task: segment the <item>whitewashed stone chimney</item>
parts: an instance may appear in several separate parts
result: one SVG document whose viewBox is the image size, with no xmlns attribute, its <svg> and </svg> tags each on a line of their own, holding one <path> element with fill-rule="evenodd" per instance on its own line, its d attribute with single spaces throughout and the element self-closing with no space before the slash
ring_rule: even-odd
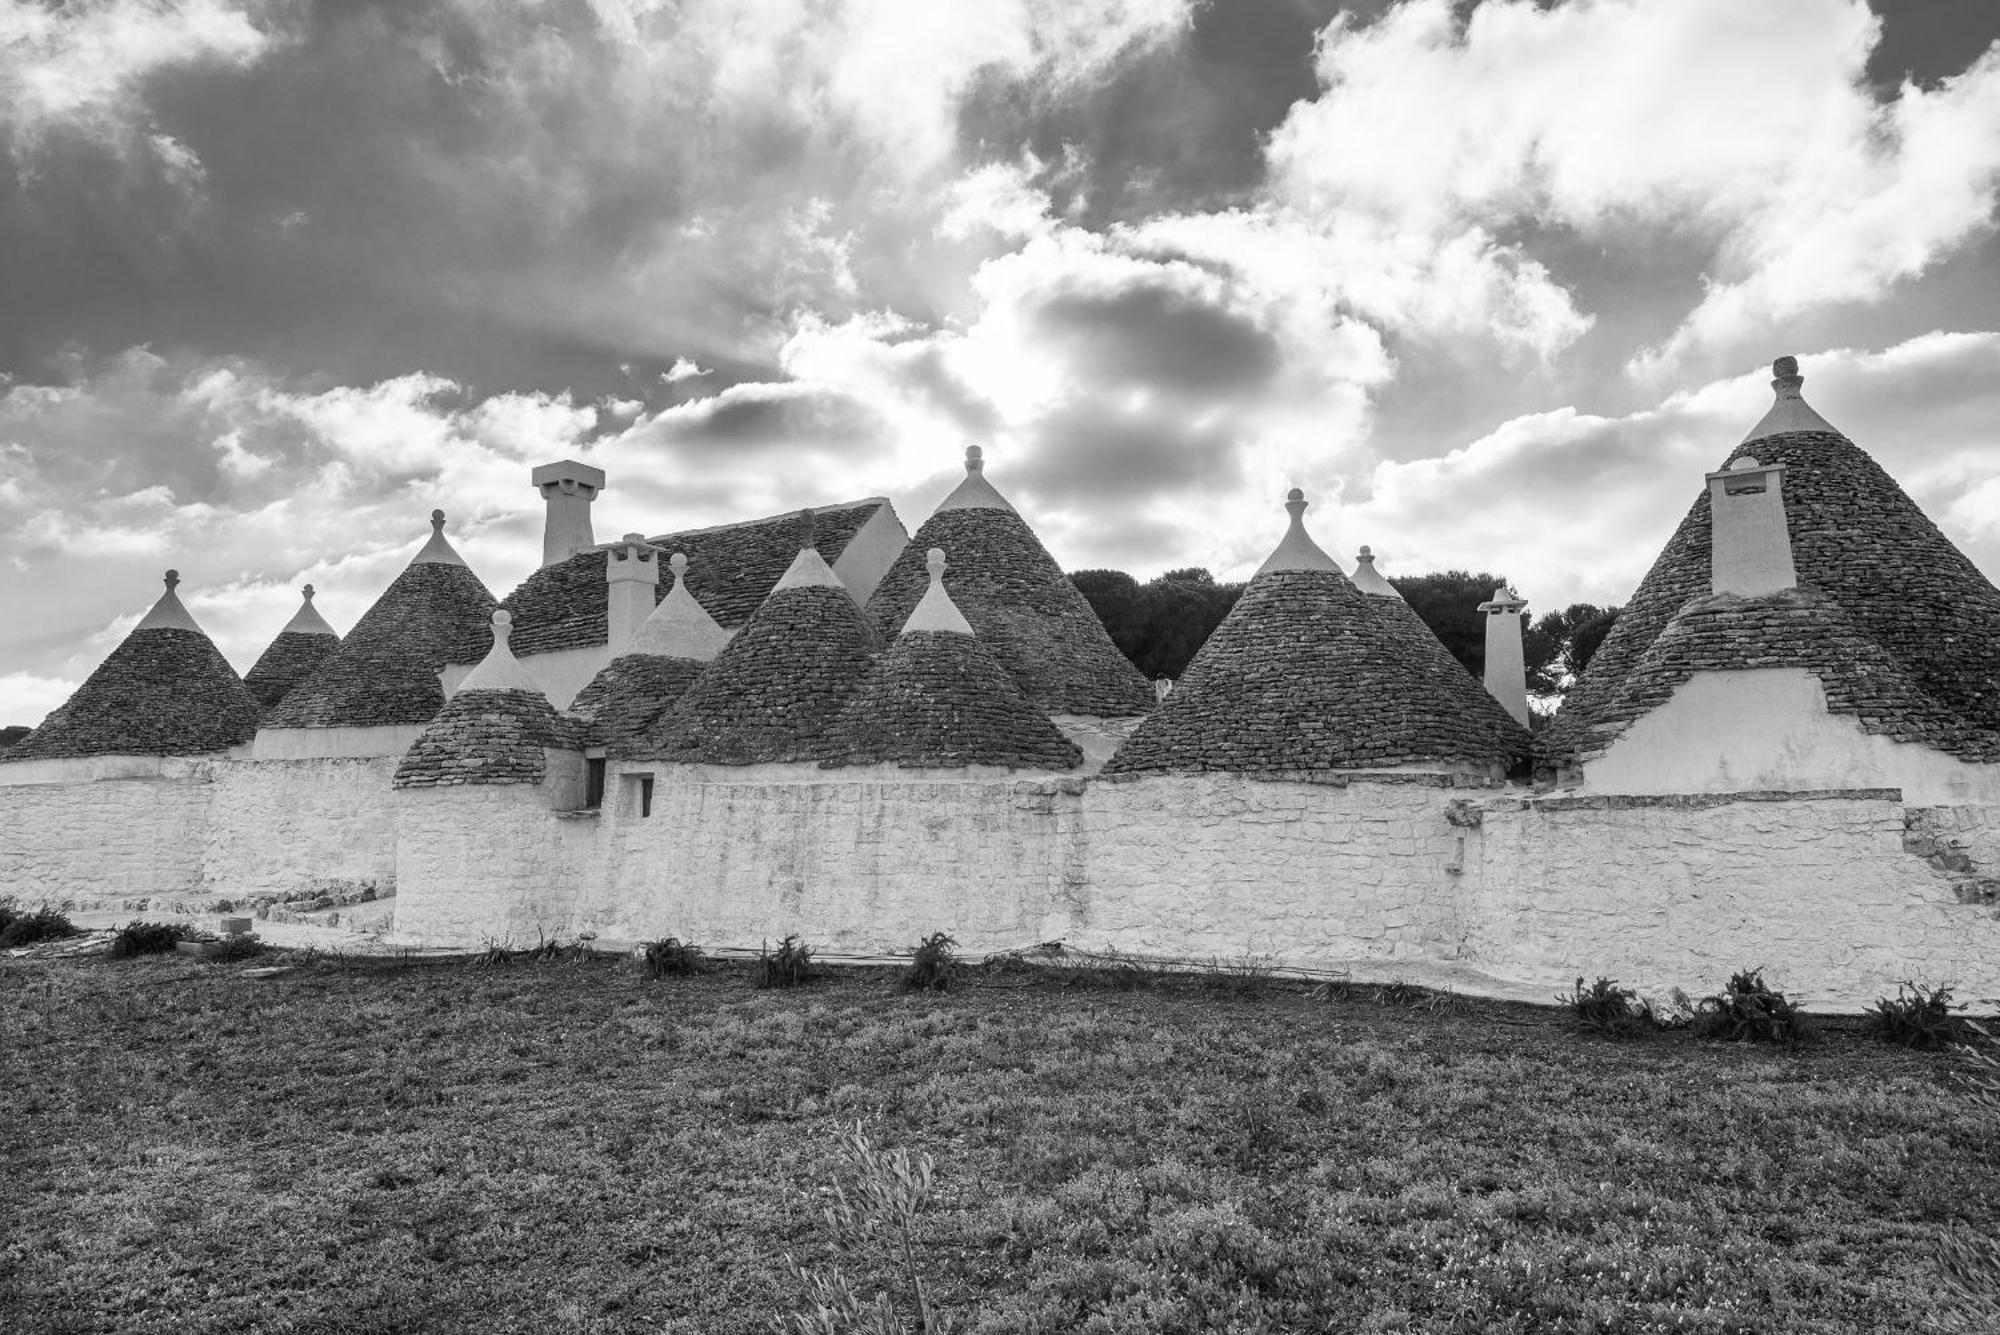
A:
<svg viewBox="0 0 2000 1335">
<path fill-rule="evenodd" d="M 1477 606 L 1485 618 L 1483 685 L 1488 693 L 1524 728 L 1532 725 L 1527 700 L 1524 654 L 1524 627 L 1527 603 L 1516 593 L 1502 586 L 1494 591 L 1493 598 Z"/>
<path fill-rule="evenodd" d="M 543 566 L 555 564 L 594 544 L 590 507 L 604 486 L 606 474 L 601 470 L 570 459 L 535 467 L 531 474 L 533 485 L 541 492 L 546 504 Z"/>
<path fill-rule="evenodd" d="M 630 533 L 606 548 L 607 606 L 607 645 L 612 659 L 626 652 L 654 610 L 659 579 L 659 565 L 655 549 L 638 533 Z"/>
<path fill-rule="evenodd" d="M 1750 597 L 1794 588 L 1797 581 L 1782 492 L 1785 464 L 1761 464 L 1755 457 L 1738 458 L 1725 469 L 1707 474 L 1712 520 L 1712 592 Z"/>
</svg>

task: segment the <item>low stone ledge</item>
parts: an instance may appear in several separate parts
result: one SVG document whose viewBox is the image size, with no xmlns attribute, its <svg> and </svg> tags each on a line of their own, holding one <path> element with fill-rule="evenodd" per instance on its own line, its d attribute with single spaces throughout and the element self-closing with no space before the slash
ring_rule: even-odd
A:
<svg viewBox="0 0 2000 1335">
<path fill-rule="evenodd" d="M 1859 788 L 1851 789 L 1783 790 L 1750 790 L 1728 793 L 1698 794 L 1617 794 L 1571 795 L 1495 799 L 1485 805 L 1488 811 L 1620 810 L 1650 808 L 1697 810 L 1746 803 L 1771 803 L 1817 801 L 1874 801 L 1902 803 L 1904 790 L 1898 788 Z"/>
</svg>

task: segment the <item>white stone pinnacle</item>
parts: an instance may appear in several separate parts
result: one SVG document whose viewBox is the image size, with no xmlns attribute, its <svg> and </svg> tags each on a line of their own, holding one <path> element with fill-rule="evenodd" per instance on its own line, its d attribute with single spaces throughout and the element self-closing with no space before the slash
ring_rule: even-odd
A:
<svg viewBox="0 0 2000 1335">
<path fill-rule="evenodd" d="M 807 546 L 802 549 L 773 589 L 773 593 L 790 588 L 821 586 L 845 588 L 843 583 L 814 547 Z"/>
<path fill-rule="evenodd" d="M 413 559 L 412 564 L 422 563 L 456 565 L 463 567 L 465 563 L 444 536 L 445 515 L 442 509 L 433 510 L 431 517 L 432 533 L 426 544 Z"/>
<path fill-rule="evenodd" d="M 487 655 L 465 678 L 457 688 L 459 693 L 471 690 L 530 690 L 547 698 L 542 688 L 513 655 L 509 645 L 512 617 L 506 609 L 496 609 L 492 616 L 493 644 Z"/>
<path fill-rule="evenodd" d="M 983 451 L 979 445 L 967 446 L 965 460 L 967 476 L 937 507 L 938 512 L 961 509 L 997 509 L 1013 512 L 1014 508 L 985 478 L 983 472 Z"/>
<path fill-rule="evenodd" d="M 1307 505 L 1301 489 L 1294 488 L 1288 493 L 1286 508 L 1289 514 L 1289 527 L 1281 542 L 1257 571 L 1257 575 L 1277 571 L 1292 571 L 1321 570 L 1344 574 L 1337 562 L 1315 543 L 1304 527 L 1302 517 Z"/>
<path fill-rule="evenodd" d="M 170 569 L 164 573 L 165 592 L 136 626 L 134 630 L 159 629 L 179 629 L 197 631 L 201 629 L 176 594 L 175 587 L 180 582 L 178 571 Z"/>
<path fill-rule="evenodd" d="M 1744 436 L 1743 444 L 1782 433 L 1816 431 L 1838 433 L 1836 429 L 1804 401 L 1801 392 L 1803 381 L 1795 358 L 1786 355 L 1773 363 L 1775 402 L 1760 421 Z"/>
<path fill-rule="evenodd" d="M 301 607 L 279 633 L 338 634 L 313 605 L 314 587 L 308 583 L 302 587 L 303 601 Z"/>
<path fill-rule="evenodd" d="M 625 652 L 706 662 L 714 660 L 731 637 L 698 602 L 687 589 L 684 577 L 689 562 L 684 554 L 675 552 L 669 562 L 674 579 L 672 587 L 643 624 Z"/>
<path fill-rule="evenodd" d="M 1357 589 L 1372 596 L 1402 599 L 1399 591 L 1374 566 L 1374 555 L 1370 546 L 1364 544 L 1358 551 L 1356 568 L 1350 578 Z"/>
<path fill-rule="evenodd" d="M 944 590 L 945 555 L 942 549 L 933 547 L 926 553 L 930 580 L 926 592 L 902 628 L 902 633 L 923 632 L 940 632 L 973 635 L 974 630 Z"/>
</svg>

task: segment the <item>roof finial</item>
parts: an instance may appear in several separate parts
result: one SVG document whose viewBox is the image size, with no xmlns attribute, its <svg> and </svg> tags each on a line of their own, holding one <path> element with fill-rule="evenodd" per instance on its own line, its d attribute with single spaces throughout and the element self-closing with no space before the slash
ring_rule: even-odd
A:
<svg viewBox="0 0 2000 1335">
<path fill-rule="evenodd" d="M 164 584 L 168 590 L 173 590 L 180 581 L 179 572 L 175 569 L 167 569 L 164 574 Z"/>
<path fill-rule="evenodd" d="M 1288 530 L 1278 545 L 1257 572 L 1259 576 L 1268 571 L 1303 570 L 1330 571 L 1337 574 L 1343 573 L 1339 565 L 1314 542 L 1304 527 L 1303 516 L 1308 504 L 1301 488 L 1293 487 L 1288 491 L 1285 503 L 1289 516 Z"/>
<path fill-rule="evenodd" d="M 1794 356 L 1780 356 L 1773 362 L 1772 369 L 1774 378 L 1772 384 L 1778 399 L 1798 399 L 1802 397 L 1801 393 L 1803 378 L 1799 371 L 1798 361 Z"/>
<path fill-rule="evenodd" d="M 503 608 L 495 610 L 491 618 L 493 634 L 497 644 L 506 646 L 511 635 L 512 614 Z"/>
<path fill-rule="evenodd" d="M 434 509 L 431 514 L 431 524 L 434 531 L 441 534 L 445 524 L 445 512 L 441 509 Z"/>
<path fill-rule="evenodd" d="M 800 550 L 816 548 L 816 522 L 813 510 L 808 507 L 798 512 L 797 524 Z"/>
<path fill-rule="evenodd" d="M 677 581 L 684 577 L 688 566 L 688 559 L 684 553 L 677 551 L 671 555 L 669 563 L 671 570 Z"/>
<path fill-rule="evenodd" d="M 1357 563 L 1351 579 L 1356 588 L 1364 593 L 1384 598 L 1401 598 L 1400 592 L 1374 567 L 1374 554 L 1370 545 L 1363 544 L 1359 549 L 1356 559 Z"/>
<path fill-rule="evenodd" d="M 303 599 L 308 605 L 312 602 L 315 595 L 315 588 L 310 582 L 302 586 Z"/>
<path fill-rule="evenodd" d="M 1359 562 L 1368 563 L 1372 563 L 1373 559 L 1372 548 L 1367 544 L 1363 544 L 1359 549 L 1357 558 Z"/>
<path fill-rule="evenodd" d="M 926 552 L 926 563 L 929 574 L 929 585 L 924 595 L 903 626 L 903 632 L 939 632 L 972 635 L 974 631 L 961 612 L 951 600 L 943 585 L 946 557 L 942 548 L 932 547 Z"/>
<path fill-rule="evenodd" d="M 983 473 L 983 449 L 978 445 L 974 444 L 967 446 L 965 453 L 965 466 L 968 474 Z"/>
</svg>

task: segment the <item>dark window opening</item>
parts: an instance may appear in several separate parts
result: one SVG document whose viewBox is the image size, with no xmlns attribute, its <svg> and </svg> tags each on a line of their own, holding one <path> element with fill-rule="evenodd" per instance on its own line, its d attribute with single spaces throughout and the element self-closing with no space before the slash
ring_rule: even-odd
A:
<svg viewBox="0 0 2000 1335">
<path fill-rule="evenodd" d="M 587 759 L 585 807 L 589 809 L 597 809 L 602 807 L 606 777 L 606 759 Z"/>
<path fill-rule="evenodd" d="M 641 817 L 649 817 L 652 809 L 653 787 L 654 781 L 652 777 L 648 776 L 639 779 L 640 813 Z"/>
</svg>

